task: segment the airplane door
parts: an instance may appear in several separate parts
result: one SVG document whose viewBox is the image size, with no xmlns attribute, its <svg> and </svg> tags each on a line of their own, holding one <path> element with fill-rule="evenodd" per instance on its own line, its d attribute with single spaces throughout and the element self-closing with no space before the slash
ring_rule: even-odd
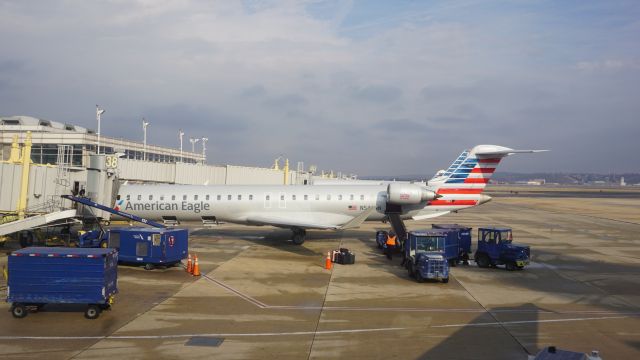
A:
<svg viewBox="0 0 640 360">
<path fill-rule="evenodd" d="M 279 197 L 279 208 L 286 208 L 286 193 L 282 192 L 280 192 Z"/>
<path fill-rule="evenodd" d="M 270 193 L 265 193 L 264 202 L 264 208 L 269 209 L 267 208 L 271 208 L 271 200 L 272 194 Z"/>
</svg>

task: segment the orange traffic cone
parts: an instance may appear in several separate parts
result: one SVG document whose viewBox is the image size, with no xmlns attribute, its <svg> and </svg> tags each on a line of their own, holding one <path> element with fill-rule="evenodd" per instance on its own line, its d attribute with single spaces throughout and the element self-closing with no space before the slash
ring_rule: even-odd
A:
<svg viewBox="0 0 640 360">
<path fill-rule="evenodd" d="M 187 262 L 186 271 L 191 274 L 193 269 L 192 258 L 190 253 L 189 252 Z"/>
<path fill-rule="evenodd" d="M 331 252 L 328 252 L 327 255 L 325 263 L 325 269 L 330 270 L 331 270 L 332 267 Z"/>
<path fill-rule="evenodd" d="M 192 275 L 195 276 L 200 276 L 201 274 L 199 268 L 198 259 L 197 255 L 194 255 L 194 263 L 192 271 Z"/>
</svg>

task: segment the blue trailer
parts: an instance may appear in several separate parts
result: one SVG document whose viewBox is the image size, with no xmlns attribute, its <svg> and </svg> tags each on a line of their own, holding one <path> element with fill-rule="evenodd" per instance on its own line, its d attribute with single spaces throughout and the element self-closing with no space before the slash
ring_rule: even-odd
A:
<svg viewBox="0 0 640 360">
<path fill-rule="evenodd" d="M 380 230 L 376 232 L 376 242 L 379 249 L 384 249 L 382 248 L 386 247 L 386 243 L 388 234 L 388 232 L 383 230 Z"/>
<path fill-rule="evenodd" d="M 11 311 L 13 316 L 17 318 L 24 318 L 32 308 L 38 310 L 47 304 L 86 304 L 85 318 L 94 319 L 98 317 L 102 310 L 110 309 L 117 291 L 117 269 L 118 255 L 115 249 L 89 248 L 66 248 L 30 247 L 13 252 L 8 258 L 8 271 L 7 302 L 11 303 Z"/>
<path fill-rule="evenodd" d="M 444 283 L 449 282 L 449 265 L 445 253 L 445 243 L 449 232 L 442 230 L 425 230 L 423 231 L 413 231 L 409 232 L 405 248 L 405 265 L 407 269 L 409 277 L 415 278 L 418 282 L 422 282 L 426 279 L 440 280 Z"/>
<path fill-rule="evenodd" d="M 453 258 L 448 255 L 447 256 L 450 261 L 450 264 L 454 266 L 461 262 L 468 266 L 469 262 L 469 254 L 471 254 L 471 249 L 472 237 L 471 232 L 472 228 L 457 224 L 432 224 L 432 229 L 441 229 L 455 231 L 457 232 L 457 240 L 458 247 L 457 254 L 455 258 Z"/>
<path fill-rule="evenodd" d="M 116 228 L 110 229 L 107 233 L 107 246 L 119 250 L 119 261 L 123 263 L 138 264 L 144 264 L 146 270 L 151 270 L 156 266 L 173 266 L 178 264 L 188 256 L 188 229 L 147 228 L 149 227 L 127 227 L 123 228 Z"/>
</svg>

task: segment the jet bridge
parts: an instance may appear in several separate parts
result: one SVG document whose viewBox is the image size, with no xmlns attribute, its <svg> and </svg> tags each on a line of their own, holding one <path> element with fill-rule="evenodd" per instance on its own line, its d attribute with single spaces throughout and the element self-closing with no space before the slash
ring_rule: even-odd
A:
<svg viewBox="0 0 640 360">
<path fill-rule="evenodd" d="M 0 236 L 2 236 L 50 224 L 62 220 L 70 219 L 76 217 L 76 209 L 66 210 L 58 211 L 46 214 L 32 216 L 22 219 L 13 221 L 0 225 Z"/>
</svg>

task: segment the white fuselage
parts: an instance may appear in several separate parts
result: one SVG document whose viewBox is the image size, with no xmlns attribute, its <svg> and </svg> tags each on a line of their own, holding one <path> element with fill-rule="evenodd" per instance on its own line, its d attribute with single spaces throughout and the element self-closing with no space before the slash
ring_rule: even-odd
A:
<svg viewBox="0 0 640 360">
<path fill-rule="evenodd" d="M 317 185 L 292 185 L 288 186 L 276 185 L 267 186 L 259 185 L 223 185 L 217 186 L 195 185 L 125 185 L 120 188 L 119 199 L 116 203 L 120 210 L 146 218 L 159 220 L 165 217 L 176 217 L 178 221 L 197 221 L 213 217 L 217 220 L 238 223 L 251 223 L 253 217 L 265 215 L 285 218 L 298 222 L 342 225 L 372 207 L 376 208 L 367 218 L 368 221 L 384 219 L 387 202 L 387 185 L 348 185 L 344 186 L 334 185 L 327 186 Z M 418 214 L 442 212 L 450 208 L 427 206 L 427 202 L 417 205 L 403 206 L 402 218 L 408 218 Z"/>
</svg>

